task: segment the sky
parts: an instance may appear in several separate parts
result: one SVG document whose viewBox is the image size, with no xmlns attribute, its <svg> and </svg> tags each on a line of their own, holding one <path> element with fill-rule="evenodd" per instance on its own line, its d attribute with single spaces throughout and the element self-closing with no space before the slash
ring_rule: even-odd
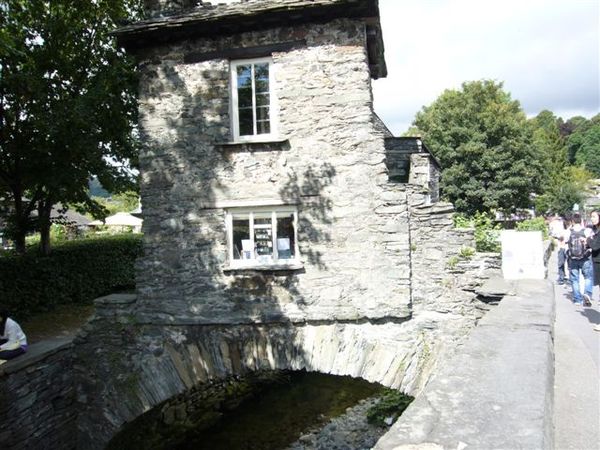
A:
<svg viewBox="0 0 600 450">
<path fill-rule="evenodd" d="M 445 89 L 459 89 L 464 81 L 490 79 L 503 82 L 505 90 L 511 93 L 513 99 L 519 100 L 526 114 L 531 117 L 546 109 L 565 119 L 578 115 L 590 117 L 600 112 L 600 0 L 379 0 L 388 76 L 373 82 L 375 110 L 395 135 L 400 135 L 409 128 L 417 112 L 434 101 Z"/>
</svg>

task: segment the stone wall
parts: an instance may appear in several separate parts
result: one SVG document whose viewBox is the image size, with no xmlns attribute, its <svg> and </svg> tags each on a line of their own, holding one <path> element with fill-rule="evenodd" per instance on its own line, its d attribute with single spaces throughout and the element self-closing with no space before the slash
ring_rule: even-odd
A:
<svg viewBox="0 0 600 450">
<path fill-rule="evenodd" d="M 72 372 L 72 343 L 64 339 L 31 345 L 27 353 L 0 366 L 0 447 L 5 450 L 20 449 L 75 449 L 76 423 L 75 394 Z"/>
<path fill-rule="evenodd" d="M 137 267 L 137 296 L 113 296 L 98 300 L 96 315 L 76 340 L 78 402 L 80 411 L 78 441 L 81 448 L 100 448 L 126 423 L 165 401 L 204 383 L 261 370 L 298 369 L 359 377 L 415 394 L 425 385 L 439 356 L 460 343 L 488 306 L 474 295 L 472 281 L 488 265 L 476 259 L 447 264 L 473 236 L 453 230 L 450 205 L 431 205 L 431 157 L 419 147 L 411 159 L 414 176 L 407 185 L 390 180 L 384 136 L 373 114 L 366 25 L 364 19 L 338 19 L 330 21 L 188 40 L 137 50 L 140 69 L 140 130 L 145 145 L 140 157 L 142 202 L 144 206 L 144 254 Z M 229 60 L 217 57 L 189 64 L 186 54 L 217 55 L 224 49 L 258 48 L 284 42 L 302 43 L 271 54 L 275 74 L 280 136 L 267 143 L 231 143 Z M 226 209 L 244 204 L 295 205 L 298 211 L 298 238 L 302 267 L 288 270 L 231 270 L 227 260 Z"/>
<path fill-rule="evenodd" d="M 422 392 L 411 404 L 387 434 L 380 439 L 375 449 L 384 450 L 417 448 L 438 449 L 470 448 L 485 449 L 554 449 L 552 420 L 554 381 L 554 360 L 553 337 L 555 313 L 552 283 L 547 280 L 518 280 L 510 286 L 511 293 L 502 299 L 498 307 L 485 316 L 458 353 L 440 368 Z"/>
<path fill-rule="evenodd" d="M 404 183 L 421 186 L 429 195 L 428 201 L 432 203 L 439 201 L 440 177 L 440 169 L 437 162 L 423 144 L 422 140 L 418 137 L 394 137 L 387 135 L 384 130 L 386 155 L 386 164 L 388 171 L 388 177 L 391 182 Z"/>
<path fill-rule="evenodd" d="M 449 357 L 466 338 L 476 323 L 490 308 L 488 301 L 474 293 L 486 277 L 499 273 L 499 255 L 473 255 L 463 250 L 473 244 L 472 232 L 454 229 L 451 218 L 453 210 L 450 204 L 427 204 L 421 186 L 390 184 L 386 187 L 390 194 L 384 208 L 376 209 L 377 216 L 386 217 L 405 211 L 408 227 L 407 235 L 390 233 L 390 250 L 402 254 L 410 263 L 409 272 L 389 274 L 406 280 L 410 295 L 412 315 L 410 319 L 389 317 L 374 319 L 330 320 L 295 323 L 287 320 L 232 324 L 154 323 L 138 320 L 136 296 L 112 296 L 97 300 L 97 314 L 76 341 L 80 409 L 79 440 L 81 448 L 100 448 L 126 423 L 165 401 L 203 384 L 260 371 L 279 370 L 305 370 L 358 377 L 415 395 L 421 390 L 441 360 Z"/>
<path fill-rule="evenodd" d="M 142 201 L 145 213 L 144 227 L 145 253 L 138 268 L 138 314 L 141 321 L 209 324 L 253 322 L 376 319 L 385 316 L 409 318 L 408 260 L 406 247 L 408 232 L 406 197 L 403 192 L 388 189 L 383 138 L 374 130 L 369 66 L 365 46 L 365 24 L 360 20 L 342 19 L 327 23 L 274 29 L 212 39 L 199 39 L 160 47 L 141 54 L 140 128 L 146 145 L 140 158 Z M 186 65 L 182 56 L 187 52 L 209 52 L 218 49 L 294 41 L 305 40 L 306 46 L 273 54 L 281 142 L 264 145 L 226 145 L 230 142 L 229 97 L 229 62 L 223 58 Z M 258 201 L 297 205 L 300 219 L 298 237 L 304 267 L 296 272 L 260 273 L 228 273 L 224 204 Z"/>
<path fill-rule="evenodd" d="M 357 377 L 415 394 L 425 385 L 439 357 L 456 347 L 474 325 L 474 312 L 465 317 L 441 313 L 415 320 L 371 322 L 365 321 L 294 324 L 277 323 L 254 325 L 145 325 L 134 322 L 135 296 L 103 298 L 98 303 L 96 316 L 77 340 L 76 349 L 79 421 L 78 448 L 102 448 L 123 425 L 165 401 L 203 384 L 260 371 L 281 370 L 304 370 Z M 472 294 L 468 302 L 482 314 L 488 307 Z M 459 279 L 472 281 L 473 268 L 463 267 Z"/>
</svg>

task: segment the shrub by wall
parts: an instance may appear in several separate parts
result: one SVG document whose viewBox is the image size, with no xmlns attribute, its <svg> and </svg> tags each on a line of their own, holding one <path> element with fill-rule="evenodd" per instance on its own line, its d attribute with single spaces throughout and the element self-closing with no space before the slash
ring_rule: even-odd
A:
<svg viewBox="0 0 600 450">
<path fill-rule="evenodd" d="M 82 303 L 90 302 L 95 298 L 121 289 L 130 289 L 135 286 L 134 269 L 135 260 L 142 252 L 141 235 L 128 234 L 68 241 L 54 247 L 50 256 L 46 257 L 39 256 L 33 249 L 25 255 L 5 255 L 0 257 L 0 306 L 8 308 L 12 316 L 21 320 L 35 313 L 53 309 L 57 304 Z"/>
<path fill-rule="evenodd" d="M 538 217 L 536 218 L 528 219 L 518 223 L 516 226 L 516 230 L 521 231 L 541 231 L 544 240 L 548 239 L 549 236 L 548 231 L 548 225 L 543 217 Z"/>
</svg>

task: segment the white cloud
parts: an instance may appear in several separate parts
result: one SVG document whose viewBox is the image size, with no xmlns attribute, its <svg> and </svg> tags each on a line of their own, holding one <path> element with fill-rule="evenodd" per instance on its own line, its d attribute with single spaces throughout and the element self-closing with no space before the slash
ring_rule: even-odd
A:
<svg viewBox="0 0 600 450">
<path fill-rule="evenodd" d="M 599 39 L 600 2 L 596 0 L 520 0 L 488 1 L 464 0 L 379 0 L 389 77 L 374 82 L 375 109 L 394 133 L 399 134 L 406 130 L 421 107 L 434 101 L 444 89 L 457 88 L 465 81 L 484 79 L 503 81 L 506 89 L 520 102 L 528 115 L 534 115 L 543 109 L 548 109 L 565 118 L 578 114 L 588 116 L 600 112 Z"/>
</svg>

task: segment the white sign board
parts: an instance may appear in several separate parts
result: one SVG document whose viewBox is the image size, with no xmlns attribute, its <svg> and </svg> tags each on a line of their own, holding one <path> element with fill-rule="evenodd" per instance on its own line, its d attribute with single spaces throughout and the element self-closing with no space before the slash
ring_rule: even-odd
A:
<svg viewBox="0 0 600 450">
<path fill-rule="evenodd" d="M 542 233 L 539 231 L 514 231 L 501 231 L 502 260 L 502 271 L 505 279 L 545 279 L 545 270 L 543 258 L 543 248 Z"/>
</svg>

